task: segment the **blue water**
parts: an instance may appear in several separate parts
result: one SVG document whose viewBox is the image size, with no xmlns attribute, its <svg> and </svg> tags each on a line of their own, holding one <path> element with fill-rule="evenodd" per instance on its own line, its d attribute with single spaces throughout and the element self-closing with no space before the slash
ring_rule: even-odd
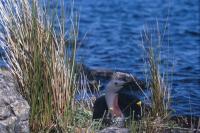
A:
<svg viewBox="0 0 200 133">
<path fill-rule="evenodd" d="M 80 10 L 80 36 L 82 44 L 79 50 L 79 57 L 83 59 L 86 65 L 95 68 L 103 67 L 115 70 L 120 70 L 129 72 L 142 79 L 144 78 L 143 72 L 144 72 L 143 51 L 140 46 L 141 42 L 141 34 L 146 24 L 149 29 L 157 29 L 156 24 L 158 21 L 160 31 L 164 34 L 165 25 L 167 27 L 163 43 L 162 55 L 163 59 L 168 65 L 162 65 L 163 70 L 169 69 L 167 73 L 173 73 L 173 77 L 169 81 L 172 85 L 171 95 L 172 97 L 172 106 L 176 111 L 177 114 L 191 114 L 200 116 L 200 53 L 200 27 L 199 16 L 200 14 L 199 9 L 198 0 L 183 0 L 179 1 L 165 0 L 93 0 L 81 0 L 77 2 Z"/>
<path fill-rule="evenodd" d="M 80 13 L 79 37 L 80 43 L 78 54 L 78 59 L 85 62 L 83 63 L 92 68 L 105 68 L 124 71 L 131 73 L 140 78 L 145 79 L 144 72 L 143 51 L 141 47 L 141 35 L 145 24 L 153 35 L 153 40 L 156 39 L 156 26 L 158 22 L 160 32 L 163 36 L 162 47 L 162 56 L 164 65 L 161 66 L 162 72 L 170 74 L 169 82 L 171 85 L 172 107 L 176 112 L 178 114 L 191 114 L 196 116 L 200 116 L 200 53 L 200 42 L 199 1 L 197 0 L 183 0 L 179 1 L 169 0 L 94 0 L 75 0 L 75 4 Z M 55 8 L 53 4 L 49 7 Z"/>
</svg>

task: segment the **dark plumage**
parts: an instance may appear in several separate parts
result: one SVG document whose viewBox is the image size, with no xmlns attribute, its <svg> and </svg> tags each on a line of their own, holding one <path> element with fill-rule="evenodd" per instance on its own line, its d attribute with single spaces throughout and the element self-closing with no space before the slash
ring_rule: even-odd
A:
<svg viewBox="0 0 200 133">
<path fill-rule="evenodd" d="M 118 102 L 120 108 L 125 117 L 133 116 L 134 115 L 134 119 L 138 120 L 139 118 L 140 120 L 141 114 L 141 105 L 138 104 L 138 102 L 142 102 L 140 100 L 134 97 L 131 97 L 125 94 L 118 94 L 119 99 Z M 108 108 L 106 103 L 105 96 L 102 96 L 100 97 L 96 100 L 94 104 L 93 119 L 99 119 L 104 117 L 102 116 L 107 116 L 104 113 L 108 112 Z M 134 114 L 133 113 L 134 111 Z"/>
<path fill-rule="evenodd" d="M 100 97 L 95 101 L 93 115 L 93 119 L 102 119 L 103 117 L 103 123 L 107 125 L 109 125 L 113 123 L 113 122 L 117 124 L 120 123 L 120 125 L 124 125 L 124 120 L 126 119 L 123 119 L 128 117 L 132 119 L 133 118 L 136 120 L 140 119 L 142 114 L 143 104 L 141 104 L 141 102 L 137 97 L 133 95 L 129 95 L 132 94 L 131 91 L 132 90 L 127 89 L 132 82 L 125 80 L 118 79 L 113 78 L 113 79 L 109 81 L 105 89 L 105 96 L 102 96 Z M 134 86 L 132 91 L 137 92 L 133 90 L 139 86 Z"/>
</svg>

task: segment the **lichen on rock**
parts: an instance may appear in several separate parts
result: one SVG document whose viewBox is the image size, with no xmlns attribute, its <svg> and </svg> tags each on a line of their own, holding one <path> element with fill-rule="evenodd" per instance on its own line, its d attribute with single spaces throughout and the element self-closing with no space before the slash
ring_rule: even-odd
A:
<svg viewBox="0 0 200 133">
<path fill-rule="evenodd" d="M 8 133 L 12 132 L 19 133 L 29 133 L 29 113 L 30 107 L 27 102 L 21 95 L 17 90 L 17 86 L 15 81 L 11 73 L 7 70 L 1 70 L 0 68 L 0 132 L 3 133 Z"/>
</svg>

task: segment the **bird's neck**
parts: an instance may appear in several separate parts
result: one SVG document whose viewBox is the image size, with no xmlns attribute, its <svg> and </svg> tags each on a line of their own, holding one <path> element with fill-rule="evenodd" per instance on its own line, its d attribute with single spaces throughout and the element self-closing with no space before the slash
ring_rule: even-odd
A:
<svg viewBox="0 0 200 133">
<path fill-rule="evenodd" d="M 119 106 L 118 101 L 119 98 L 118 95 L 116 95 L 114 100 L 113 111 L 114 116 L 119 117 L 123 117 L 123 114 Z"/>
<path fill-rule="evenodd" d="M 118 101 L 119 97 L 118 99 L 118 94 L 114 93 L 111 93 L 107 92 L 105 98 L 106 98 L 106 102 L 109 110 L 111 111 L 113 117 L 114 116 L 119 117 L 123 117 L 123 114 L 119 106 Z"/>
</svg>

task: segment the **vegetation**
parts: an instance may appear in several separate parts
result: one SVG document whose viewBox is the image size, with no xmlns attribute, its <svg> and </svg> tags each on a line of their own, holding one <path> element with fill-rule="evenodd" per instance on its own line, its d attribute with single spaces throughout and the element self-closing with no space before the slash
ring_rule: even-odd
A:
<svg viewBox="0 0 200 133">
<path fill-rule="evenodd" d="M 146 103 L 150 102 L 151 106 L 151 110 L 143 108 L 142 116 L 143 115 L 141 120 L 139 121 L 132 120 L 129 125 L 130 128 L 133 133 L 140 132 L 154 133 L 161 132 L 192 132 L 197 131 L 194 129 L 194 125 L 192 125 L 192 119 L 191 122 L 191 129 L 182 127 L 180 127 L 180 122 L 185 123 L 179 118 L 175 118 L 179 121 L 178 122 L 173 120 L 171 114 L 172 110 L 170 108 L 171 99 L 170 98 L 170 86 L 169 81 L 167 81 L 169 78 L 169 73 L 165 69 L 169 69 L 167 63 L 163 63 L 163 61 L 161 64 L 162 57 L 161 52 L 162 52 L 161 48 L 163 47 L 162 42 L 165 32 L 162 34 L 159 29 L 158 23 L 157 22 L 156 31 L 156 32 L 148 31 L 150 30 L 146 27 L 142 35 L 142 47 L 144 51 L 144 63 L 146 68 L 143 70 L 147 70 L 145 71 L 146 83 L 147 83 L 149 87 L 148 89 L 150 93 L 150 98 L 145 95 L 146 97 L 147 102 Z M 162 66 L 166 68 L 162 69 L 163 74 L 161 74 L 161 73 L 161 65 L 166 64 L 166 66 Z M 188 123 L 188 120 L 183 120 L 187 123 Z M 165 70 L 166 73 L 164 73 L 164 69 Z"/>
<path fill-rule="evenodd" d="M 71 127 L 78 127 L 81 120 L 77 120 L 78 116 L 74 114 L 80 109 L 78 103 L 75 103 L 75 94 L 79 85 L 77 75 L 79 70 L 75 71 L 75 62 L 77 45 L 78 29 L 78 16 L 71 12 L 71 16 L 67 17 L 70 21 L 70 27 L 66 27 L 65 22 L 67 18 L 65 15 L 65 10 L 64 6 L 60 9 L 62 14 L 59 18 L 58 11 L 47 12 L 47 9 L 41 10 L 39 5 L 40 3 L 36 0 L 27 1 L 21 0 L 16 1 L 10 0 L 0 2 L 0 23 L 3 28 L 4 33 L 0 35 L 7 47 L 5 49 L 10 69 L 12 73 L 17 80 L 20 89 L 19 91 L 28 102 L 31 108 L 30 113 L 30 127 L 32 132 L 37 132 L 41 131 L 48 132 L 56 130 L 66 132 L 76 130 Z M 53 21 L 58 21 L 59 28 L 55 29 Z M 52 18 L 49 17 L 49 13 L 54 14 Z M 66 36 L 66 32 L 70 33 Z M 62 4 L 58 2 L 57 4 Z M 88 126 L 85 122 L 84 124 Z"/>
<path fill-rule="evenodd" d="M 161 34 L 158 27 L 157 32 L 157 37 L 156 42 L 152 41 L 152 34 L 150 34 L 146 29 L 144 32 L 144 38 L 143 43 L 147 45 L 145 49 L 146 56 L 147 60 L 146 65 L 147 63 L 147 67 L 149 70 L 149 74 L 148 74 L 150 77 L 148 82 L 150 85 L 150 90 L 152 98 L 151 97 L 152 109 L 151 115 L 154 117 L 157 117 L 166 118 L 169 114 L 170 94 L 169 91 L 169 86 L 165 80 L 168 78 L 164 77 L 169 75 L 167 74 L 161 74 L 165 76 L 162 77 L 160 72 L 162 71 L 160 70 L 161 64 L 161 47 L 163 38 L 161 37 L 165 36 Z M 155 48 L 156 46 L 157 48 L 157 49 Z M 152 44 L 155 43 L 157 44 Z"/>
<path fill-rule="evenodd" d="M 31 108 L 30 113 L 30 124 L 31 132 L 93 132 L 101 128 L 101 122 L 92 122 L 91 106 L 86 103 L 75 101 L 75 94 L 81 91 L 77 88 L 83 88 L 77 75 L 83 75 L 80 77 L 85 77 L 79 70 L 75 61 L 77 48 L 78 28 L 78 16 L 72 11 L 70 12 L 70 16 L 66 16 L 65 7 L 63 6 L 64 0 L 57 4 L 61 4 L 60 15 L 59 15 L 57 10 L 49 12 L 46 8 L 42 11 L 37 0 L 32 0 L 28 1 L 22 0 L 7 0 L 0 2 L 0 24 L 3 29 L 2 34 L 0 34 L 0 40 L 5 43 L 5 49 L 10 69 L 13 75 L 17 80 L 20 89 L 19 91 L 28 102 Z M 158 132 L 162 131 L 166 124 L 169 114 L 169 95 L 166 84 L 160 74 L 158 57 L 155 53 L 152 44 L 151 38 L 145 31 L 144 38 L 144 43 L 148 44 L 148 46 L 143 46 L 146 52 L 150 78 L 149 79 L 150 86 L 152 108 L 150 111 L 144 112 L 144 116 L 142 120 L 138 122 L 133 120 L 129 125 L 132 132 Z M 66 19 L 70 22 L 70 26 L 66 26 Z M 54 24 L 55 20 L 59 25 L 56 29 Z M 48 17 L 50 13 L 53 17 Z M 158 41 L 160 45 L 160 35 Z"/>
<path fill-rule="evenodd" d="M 151 104 L 151 109 L 146 109 L 146 106 L 142 107 L 142 120 L 138 121 L 136 121 L 132 120 L 129 125 L 131 129 L 132 132 L 145 132 L 143 131 L 150 133 L 159 132 L 163 132 L 164 128 L 163 127 L 164 124 L 167 128 L 171 122 L 169 122 L 170 114 L 169 108 L 170 100 L 169 89 L 167 85 L 167 82 L 164 81 L 165 77 L 161 77 L 160 70 L 161 50 L 155 48 L 161 48 L 161 40 L 162 40 L 161 36 L 162 36 L 159 32 L 159 30 L 157 31 L 158 33 L 155 40 L 151 40 L 154 33 L 151 32 L 150 33 L 146 27 L 142 35 L 142 47 L 144 51 L 144 58 L 145 70 L 146 83 L 149 85 L 148 90 L 150 93 L 150 97 L 149 97 L 144 94 L 146 98 L 144 99 L 148 100 L 146 102 Z"/>
</svg>

